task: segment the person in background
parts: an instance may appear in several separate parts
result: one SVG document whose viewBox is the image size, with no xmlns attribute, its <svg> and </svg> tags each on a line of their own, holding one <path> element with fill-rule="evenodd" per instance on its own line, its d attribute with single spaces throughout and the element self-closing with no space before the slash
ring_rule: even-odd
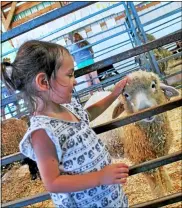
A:
<svg viewBox="0 0 182 208">
<path fill-rule="evenodd" d="M 71 49 L 70 53 L 71 52 L 75 62 L 76 62 L 77 66 L 78 69 L 83 68 L 90 65 L 94 63 L 94 53 L 92 47 L 86 48 L 83 47 L 87 46 L 91 44 L 86 40 L 84 40 L 82 36 L 78 33 L 74 33 L 73 36 L 73 42 L 76 43 L 72 45 Z M 97 71 L 94 71 L 87 74 L 83 76 L 87 79 L 85 80 L 91 80 L 89 81 L 88 82 L 88 86 L 92 86 L 91 85 L 100 83 L 100 80 L 97 78 L 96 77 L 98 76 Z M 82 48 L 85 48 L 75 53 L 73 53 L 73 52 L 78 50 Z"/>
<path fill-rule="evenodd" d="M 18 90 L 25 94 L 30 104 L 32 110 L 30 122 L 30 126 L 19 145 L 21 153 L 35 161 L 36 161 L 42 180 L 56 207 L 62 208 L 103 207 L 119 207 L 128 208 L 127 198 L 123 191 L 121 184 L 126 183 L 129 171 L 128 165 L 121 163 L 114 164 L 106 146 L 98 137 L 89 125 L 89 121 L 92 121 L 105 111 L 118 97 L 122 92 L 128 80 L 127 77 L 116 84 L 111 94 L 84 110 L 74 97 L 72 99 L 72 92 L 76 82 L 74 75 L 74 64 L 73 59 L 68 50 L 62 46 L 57 44 L 43 41 L 31 40 L 23 44 L 19 49 L 13 63 L 8 65 L 7 71 L 7 63 L 2 63 L 1 67 L 3 80 L 7 87 L 14 90 Z"/>
</svg>

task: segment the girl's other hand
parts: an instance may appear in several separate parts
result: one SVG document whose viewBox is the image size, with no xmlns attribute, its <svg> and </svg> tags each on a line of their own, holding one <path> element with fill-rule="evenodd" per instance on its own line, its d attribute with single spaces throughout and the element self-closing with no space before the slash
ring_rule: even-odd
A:
<svg viewBox="0 0 182 208">
<path fill-rule="evenodd" d="M 106 166 L 103 169 L 99 171 L 100 175 L 100 184 L 103 185 L 119 184 L 123 184 L 126 183 L 129 171 L 129 167 L 126 164 L 122 163 L 117 163 L 119 164 L 114 164 Z"/>
<path fill-rule="evenodd" d="M 124 88 L 128 81 L 128 77 L 125 77 L 125 78 L 119 81 L 115 86 L 112 92 L 117 98 L 121 93 L 122 93 Z"/>
</svg>

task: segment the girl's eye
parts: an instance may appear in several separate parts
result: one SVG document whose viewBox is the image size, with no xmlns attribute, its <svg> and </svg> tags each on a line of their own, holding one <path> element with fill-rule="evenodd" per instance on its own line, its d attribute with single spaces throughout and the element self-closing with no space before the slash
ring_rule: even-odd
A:
<svg viewBox="0 0 182 208">
<path fill-rule="evenodd" d="M 69 77 L 73 77 L 74 75 L 74 73 L 68 75 Z"/>
</svg>

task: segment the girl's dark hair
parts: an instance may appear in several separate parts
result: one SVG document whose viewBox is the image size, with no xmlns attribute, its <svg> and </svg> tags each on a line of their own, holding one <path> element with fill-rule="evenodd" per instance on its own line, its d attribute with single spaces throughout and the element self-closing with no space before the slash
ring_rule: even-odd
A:
<svg viewBox="0 0 182 208">
<path fill-rule="evenodd" d="M 35 40 L 31 40 L 26 42 L 20 47 L 18 51 L 15 59 L 13 63 L 11 64 L 7 62 L 3 62 L 1 65 L 2 73 L 2 79 L 7 88 L 12 91 L 12 90 L 16 91 L 17 90 L 23 93 L 26 99 L 30 105 L 32 111 L 35 110 L 35 98 L 39 96 L 35 87 L 34 82 L 36 75 L 41 72 L 44 72 L 47 76 L 48 82 L 51 77 L 56 78 L 56 74 L 57 70 L 61 67 L 63 59 L 65 53 L 69 54 L 68 50 L 62 46 L 54 43 L 47 42 Z"/>
</svg>

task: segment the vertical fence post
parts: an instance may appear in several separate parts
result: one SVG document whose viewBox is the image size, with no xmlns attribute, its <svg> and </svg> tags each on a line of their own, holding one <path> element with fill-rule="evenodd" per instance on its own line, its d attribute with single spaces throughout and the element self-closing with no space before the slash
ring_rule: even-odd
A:
<svg viewBox="0 0 182 208">
<path fill-rule="evenodd" d="M 138 46 L 142 45 L 142 43 L 138 36 L 136 29 L 131 16 L 131 10 L 130 12 L 125 2 L 123 2 L 123 5 L 125 9 L 125 14 L 127 19 L 126 22 L 128 19 L 128 26 L 131 30 L 133 34 L 134 35 L 130 35 L 133 37 L 135 45 Z M 140 66 L 141 64 L 142 69 L 143 68 L 142 66 L 144 65 L 144 69 L 147 69 L 147 71 L 150 71 L 150 62 L 148 62 L 148 60 L 146 58 L 145 54 L 141 54 L 138 56 L 141 61 Z"/>
<path fill-rule="evenodd" d="M 143 42 L 146 43 L 148 42 L 148 40 L 145 32 L 143 28 L 143 26 L 141 22 L 136 9 L 133 2 L 128 2 L 128 4 L 130 8 L 133 15 L 133 19 L 135 22 L 140 34 L 142 35 Z M 152 67 L 161 77 L 161 73 L 158 65 L 154 55 L 152 51 L 150 51 L 148 53 L 150 62 L 151 62 Z"/>
</svg>

